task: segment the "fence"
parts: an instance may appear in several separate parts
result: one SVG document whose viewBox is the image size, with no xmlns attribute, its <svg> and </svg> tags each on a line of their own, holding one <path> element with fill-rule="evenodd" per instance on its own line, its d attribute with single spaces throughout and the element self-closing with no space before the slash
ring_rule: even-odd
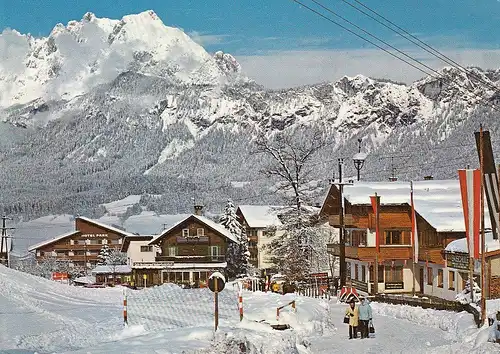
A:
<svg viewBox="0 0 500 354">
<path fill-rule="evenodd" d="M 466 311 L 474 316 L 474 320 L 479 329 L 481 324 L 480 315 L 477 309 L 468 304 L 464 304 L 454 301 L 450 301 L 438 298 L 428 297 L 416 297 L 401 295 L 392 295 L 380 294 L 372 297 L 373 301 L 392 304 L 399 304 L 417 307 L 429 308 L 437 310 L 444 310 L 458 312 Z"/>
<path fill-rule="evenodd" d="M 147 331 L 166 330 L 189 327 L 204 326 L 209 327 L 213 326 L 214 320 L 214 294 L 207 289 L 182 289 L 175 285 L 166 284 L 160 287 L 149 288 L 145 290 L 127 292 L 127 300 L 126 304 L 127 312 L 127 321 L 129 325 L 142 325 Z M 223 291 L 219 293 L 219 316 L 221 325 L 232 324 L 239 322 L 238 309 L 238 298 L 233 291 Z"/>
</svg>

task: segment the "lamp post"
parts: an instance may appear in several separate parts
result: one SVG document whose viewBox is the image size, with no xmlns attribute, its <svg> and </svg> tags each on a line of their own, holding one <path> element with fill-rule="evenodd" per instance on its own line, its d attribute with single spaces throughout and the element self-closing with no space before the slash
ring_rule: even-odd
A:
<svg viewBox="0 0 500 354">
<path fill-rule="evenodd" d="M 363 168 L 367 155 L 366 153 L 361 153 L 361 145 L 362 139 L 358 139 L 358 153 L 355 154 L 353 158 L 354 165 L 356 170 L 357 170 L 357 181 L 361 180 L 360 179 L 360 170 Z"/>
</svg>

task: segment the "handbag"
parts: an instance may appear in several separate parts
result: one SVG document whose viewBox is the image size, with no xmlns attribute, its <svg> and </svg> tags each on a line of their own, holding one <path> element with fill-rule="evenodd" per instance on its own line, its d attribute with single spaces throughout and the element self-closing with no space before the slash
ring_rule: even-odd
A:
<svg viewBox="0 0 500 354">
<path fill-rule="evenodd" d="M 350 320 L 348 315 L 347 314 L 344 318 L 343 323 L 345 324 L 349 324 L 349 322 Z"/>
<path fill-rule="evenodd" d="M 370 319 L 369 326 L 369 333 L 375 333 L 375 329 L 371 320 Z"/>
</svg>

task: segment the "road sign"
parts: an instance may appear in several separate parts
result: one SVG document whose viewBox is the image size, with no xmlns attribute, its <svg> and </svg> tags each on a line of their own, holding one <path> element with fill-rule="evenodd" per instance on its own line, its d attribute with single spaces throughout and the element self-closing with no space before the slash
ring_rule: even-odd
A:
<svg viewBox="0 0 500 354">
<path fill-rule="evenodd" d="M 215 272 L 209 277 L 208 282 L 208 286 L 211 291 L 215 292 L 219 292 L 223 290 L 225 286 L 225 280 L 223 276 L 223 275 L 218 272 Z"/>
<path fill-rule="evenodd" d="M 215 314 L 215 331 L 217 331 L 218 327 L 218 318 L 219 320 L 218 311 L 218 293 L 224 289 L 225 283 L 225 279 L 223 275 L 219 272 L 215 272 L 209 277 L 208 282 L 208 286 L 210 290 L 214 292 L 214 296 Z"/>
</svg>

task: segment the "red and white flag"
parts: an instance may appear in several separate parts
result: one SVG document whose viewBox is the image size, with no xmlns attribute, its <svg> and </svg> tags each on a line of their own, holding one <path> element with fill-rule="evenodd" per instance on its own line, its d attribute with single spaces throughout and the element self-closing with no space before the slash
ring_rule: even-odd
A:
<svg viewBox="0 0 500 354">
<path fill-rule="evenodd" d="M 376 252 L 378 253 L 380 250 L 380 239 L 379 224 L 377 221 L 379 218 L 379 212 L 380 200 L 380 196 L 374 195 L 376 196 L 370 196 L 371 204 L 375 215 L 376 231 Z"/>
<path fill-rule="evenodd" d="M 480 208 L 481 178 L 480 169 L 466 169 L 464 170 L 458 170 L 461 192 L 462 202 L 469 255 L 475 259 L 479 259 L 479 243 L 480 221 Z"/>
<path fill-rule="evenodd" d="M 419 251 L 419 243 L 418 236 L 417 223 L 413 194 L 413 183 L 411 183 L 411 196 L 410 194 L 411 200 L 411 226 L 412 224 L 411 234 L 413 250 L 413 261 L 414 263 L 418 263 Z"/>
</svg>

